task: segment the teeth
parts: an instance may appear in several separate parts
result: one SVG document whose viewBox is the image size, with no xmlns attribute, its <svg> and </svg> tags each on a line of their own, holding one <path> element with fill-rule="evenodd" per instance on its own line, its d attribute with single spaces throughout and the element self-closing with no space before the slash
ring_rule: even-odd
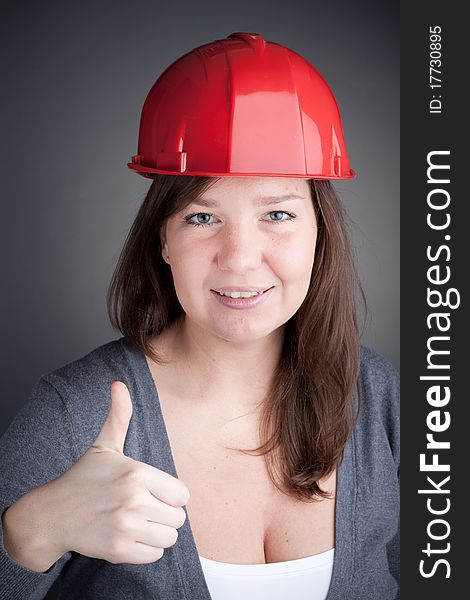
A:
<svg viewBox="0 0 470 600">
<path fill-rule="evenodd" d="M 225 293 L 221 292 L 217 292 L 221 295 L 226 296 L 233 298 L 241 298 L 239 297 L 246 298 L 251 297 L 261 294 L 257 292 L 229 292 Z"/>
</svg>

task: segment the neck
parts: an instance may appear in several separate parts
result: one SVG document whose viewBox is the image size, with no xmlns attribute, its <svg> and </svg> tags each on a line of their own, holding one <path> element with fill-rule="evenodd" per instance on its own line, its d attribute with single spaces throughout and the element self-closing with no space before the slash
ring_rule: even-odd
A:
<svg viewBox="0 0 470 600">
<path fill-rule="evenodd" d="M 228 405 L 251 409 L 263 399 L 268 390 L 281 353 L 285 326 L 280 327 L 264 338 L 243 342 L 228 341 L 199 328 L 198 325 L 184 315 L 159 337 L 161 342 L 156 344 L 157 351 L 163 349 L 164 355 L 174 367 L 178 379 L 183 387 L 190 387 L 192 400 L 196 398 L 202 404 L 224 407 Z"/>
</svg>

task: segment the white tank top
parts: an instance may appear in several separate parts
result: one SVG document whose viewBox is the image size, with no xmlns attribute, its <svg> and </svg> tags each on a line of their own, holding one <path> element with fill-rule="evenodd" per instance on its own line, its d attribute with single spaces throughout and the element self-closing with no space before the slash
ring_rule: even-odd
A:
<svg viewBox="0 0 470 600">
<path fill-rule="evenodd" d="M 286 600 L 307 598 L 311 600 L 325 600 L 330 584 L 332 573 L 334 557 L 334 548 L 325 552 L 304 558 L 281 562 L 254 564 L 232 564 L 212 560 L 199 556 L 201 564 L 212 600 Z"/>
</svg>

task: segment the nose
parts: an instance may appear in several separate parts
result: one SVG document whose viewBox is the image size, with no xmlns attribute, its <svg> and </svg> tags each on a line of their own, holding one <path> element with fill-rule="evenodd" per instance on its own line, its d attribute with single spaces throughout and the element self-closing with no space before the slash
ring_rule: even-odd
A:
<svg viewBox="0 0 470 600">
<path fill-rule="evenodd" d="M 243 274 L 247 271 L 257 269 L 261 264 L 264 251 L 265 238 L 264 241 L 259 231 L 245 223 L 235 223 L 226 226 L 220 236 L 220 245 L 217 252 L 217 260 L 219 269 L 223 271 L 231 271 L 236 273 Z"/>
</svg>

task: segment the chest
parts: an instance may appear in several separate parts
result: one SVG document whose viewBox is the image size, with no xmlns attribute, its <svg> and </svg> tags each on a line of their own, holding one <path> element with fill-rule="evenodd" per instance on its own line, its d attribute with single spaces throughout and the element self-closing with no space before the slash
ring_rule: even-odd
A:
<svg viewBox="0 0 470 600">
<path fill-rule="evenodd" d="M 287 561 L 320 553 L 335 547 L 335 502 L 336 472 L 320 486 L 332 493 L 332 498 L 310 503 L 301 502 L 280 492 L 273 484 L 268 473 L 264 456 L 255 456 L 238 452 L 237 448 L 256 448 L 259 444 L 258 421 L 250 415 L 216 417 L 202 412 L 196 414 L 186 407 L 182 408 L 175 399 L 160 390 L 160 403 L 178 476 L 188 486 L 191 496 L 186 506 L 189 521 L 198 552 L 203 557 L 222 562 L 246 564 Z"/>
</svg>

